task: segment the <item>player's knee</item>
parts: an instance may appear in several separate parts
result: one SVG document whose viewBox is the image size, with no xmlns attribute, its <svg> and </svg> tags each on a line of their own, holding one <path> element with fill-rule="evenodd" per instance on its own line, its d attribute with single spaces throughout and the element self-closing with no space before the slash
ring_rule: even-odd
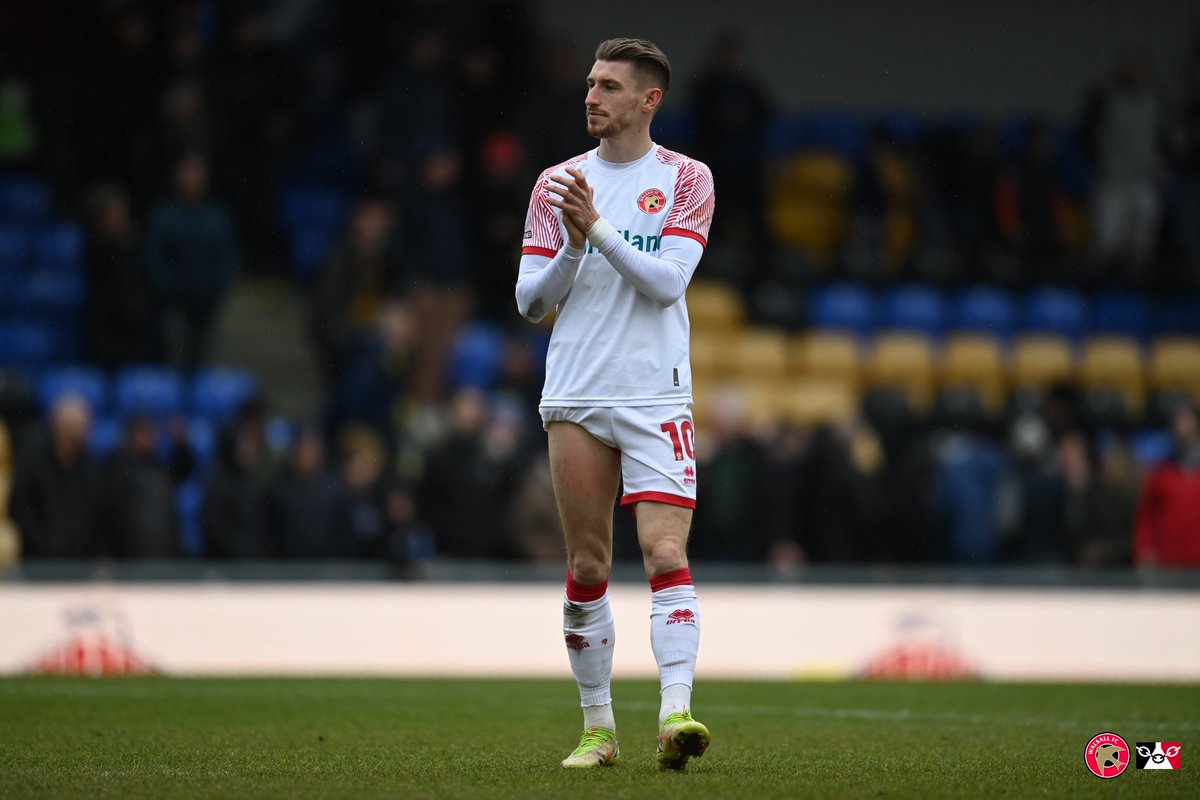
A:
<svg viewBox="0 0 1200 800">
<path fill-rule="evenodd" d="M 601 583 L 608 579 L 610 571 L 610 565 L 604 560 L 590 553 L 577 553 L 570 556 L 569 569 L 572 577 L 577 583 L 585 585 L 592 585 Z"/>
<path fill-rule="evenodd" d="M 675 541 L 665 540 L 656 542 L 648 548 L 644 554 L 647 568 L 651 577 L 667 573 L 687 566 L 686 552 L 683 544 Z"/>
</svg>

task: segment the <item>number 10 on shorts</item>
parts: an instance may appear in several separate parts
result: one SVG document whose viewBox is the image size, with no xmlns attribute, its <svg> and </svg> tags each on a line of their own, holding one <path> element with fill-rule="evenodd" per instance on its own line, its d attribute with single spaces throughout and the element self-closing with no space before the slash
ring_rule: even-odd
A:
<svg viewBox="0 0 1200 800">
<path fill-rule="evenodd" d="M 683 461 L 685 456 L 690 460 L 695 460 L 694 439 L 694 429 L 690 420 L 685 420 L 681 423 L 666 422 L 661 425 L 661 430 L 669 435 L 674 451 L 675 461 Z"/>
</svg>

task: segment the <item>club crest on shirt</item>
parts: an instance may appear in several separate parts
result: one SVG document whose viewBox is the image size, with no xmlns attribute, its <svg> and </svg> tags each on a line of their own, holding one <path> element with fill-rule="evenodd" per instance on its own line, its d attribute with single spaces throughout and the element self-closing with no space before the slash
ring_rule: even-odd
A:
<svg viewBox="0 0 1200 800">
<path fill-rule="evenodd" d="M 660 190 L 656 188 L 652 188 L 643 192 L 639 197 L 637 203 L 641 211 L 650 214 L 655 214 L 659 212 L 664 208 L 666 199 L 664 193 Z"/>
</svg>

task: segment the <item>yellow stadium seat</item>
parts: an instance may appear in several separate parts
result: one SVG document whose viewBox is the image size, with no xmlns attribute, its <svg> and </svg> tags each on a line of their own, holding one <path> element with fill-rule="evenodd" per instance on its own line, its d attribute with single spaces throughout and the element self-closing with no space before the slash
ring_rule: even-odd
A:
<svg viewBox="0 0 1200 800">
<path fill-rule="evenodd" d="M 1155 390 L 1164 389 L 1172 389 L 1184 391 L 1200 402 L 1200 339 L 1180 337 L 1167 337 L 1155 341 L 1152 347 L 1146 375 L 1148 382 Z"/>
<path fill-rule="evenodd" d="M 840 381 L 857 386 L 860 375 L 860 361 L 857 342 L 852 335 L 838 332 L 810 332 L 793 336 L 788 345 L 788 360 L 789 374 L 798 378 L 817 378 Z"/>
<path fill-rule="evenodd" d="M 744 304 L 740 295 L 735 289 L 721 282 L 700 280 L 691 282 L 687 290 L 686 301 L 692 326 L 707 331 L 727 331 L 739 328 L 743 325 L 745 317 Z"/>
<path fill-rule="evenodd" d="M 1116 336 L 1098 336 L 1086 340 L 1083 345 L 1079 367 L 1079 379 L 1085 388 L 1104 388 L 1118 391 L 1123 396 L 1127 410 L 1139 414 L 1145 403 L 1145 389 L 1141 351 L 1137 342 L 1131 338 Z"/>
<path fill-rule="evenodd" d="M 795 157 L 777 172 L 769 207 L 769 219 L 773 236 L 780 244 L 804 250 L 816 261 L 829 264 L 846 234 L 848 224 L 846 200 L 851 184 L 851 169 L 843 159 L 835 155 L 820 153 L 803 153 Z"/>
<path fill-rule="evenodd" d="M 1009 369 L 1010 384 L 1015 387 L 1044 390 L 1058 383 L 1073 382 L 1075 369 L 1073 356 L 1069 342 L 1064 337 L 1045 335 L 1028 335 L 1017 338 L 1013 346 Z"/>
<path fill-rule="evenodd" d="M 736 359 L 734 341 L 728 334 L 692 328 L 690 349 L 693 381 L 698 384 L 720 380 L 729 376 Z"/>
<path fill-rule="evenodd" d="M 987 411 L 997 412 L 1003 407 L 1005 396 L 1005 377 L 1000 343 L 996 338 L 982 334 L 957 334 L 947 337 L 939 363 L 939 383 L 942 388 L 965 386 L 975 390 Z"/>
<path fill-rule="evenodd" d="M 913 333 L 886 333 L 876 336 L 865 366 L 864 377 L 867 384 L 873 387 L 888 387 L 902 389 L 907 396 L 912 409 L 926 411 L 932 403 L 935 372 L 933 350 L 929 337 Z"/>
<path fill-rule="evenodd" d="M 773 400 L 776 411 L 782 420 L 792 425 L 806 427 L 849 422 L 856 418 L 858 406 L 858 394 L 853 384 L 841 381 L 809 378 L 790 381 L 777 386 Z"/>
<path fill-rule="evenodd" d="M 735 375 L 747 380 L 779 380 L 785 376 L 787 369 L 787 358 L 786 337 L 780 330 L 769 328 L 752 328 L 735 335 L 732 346 L 734 362 L 731 366 L 731 374 Z"/>
</svg>

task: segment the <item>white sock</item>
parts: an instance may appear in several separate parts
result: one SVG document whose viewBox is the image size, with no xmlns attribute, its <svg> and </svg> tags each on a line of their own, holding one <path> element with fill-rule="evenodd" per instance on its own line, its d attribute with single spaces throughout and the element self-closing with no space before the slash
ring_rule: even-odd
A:
<svg viewBox="0 0 1200 800">
<path fill-rule="evenodd" d="M 660 684 L 662 691 L 662 702 L 660 710 L 660 724 L 667 715 L 688 708 L 693 683 L 699 643 L 699 620 L 697 600 L 694 588 L 690 583 L 660 589 L 652 593 L 651 628 L 651 642 L 660 674 Z"/>
<path fill-rule="evenodd" d="M 661 702 L 659 716 L 659 725 L 672 713 L 680 713 L 688 710 L 690 706 L 692 687 L 681 682 L 664 687 L 661 691 Z"/>
<path fill-rule="evenodd" d="M 602 728 L 616 732 L 616 727 L 612 703 L 603 705 L 589 706 L 583 706 L 584 721 L 583 726 L 585 730 L 595 728 Z"/>
<path fill-rule="evenodd" d="M 615 628 L 607 591 L 599 599 L 585 602 L 564 599 L 563 614 L 563 630 L 572 671 L 579 688 L 585 728 L 602 727 L 615 731 L 612 708 L 611 678 Z"/>
</svg>

